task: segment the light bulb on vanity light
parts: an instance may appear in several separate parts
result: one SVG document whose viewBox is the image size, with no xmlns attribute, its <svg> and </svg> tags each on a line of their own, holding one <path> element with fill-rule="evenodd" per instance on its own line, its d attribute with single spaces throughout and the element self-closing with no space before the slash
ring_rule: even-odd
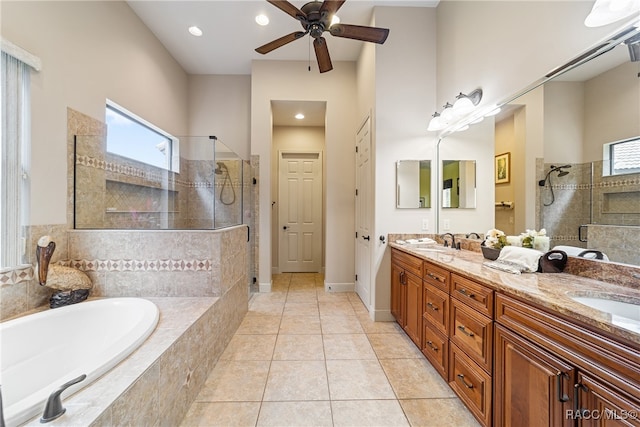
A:
<svg viewBox="0 0 640 427">
<path fill-rule="evenodd" d="M 439 113 L 435 112 L 432 117 L 432 118 L 429 123 L 427 130 L 430 131 L 438 131 L 444 129 L 447 125 L 442 121 L 441 116 Z"/>
<path fill-rule="evenodd" d="M 442 121 L 447 124 L 451 123 L 456 117 L 456 115 L 453 109 L 453 106 L 448 102 L 442 107 L 444 108 L 441 114 L 440 113 L 441 118 L 441 122 Z"/>
</svg>

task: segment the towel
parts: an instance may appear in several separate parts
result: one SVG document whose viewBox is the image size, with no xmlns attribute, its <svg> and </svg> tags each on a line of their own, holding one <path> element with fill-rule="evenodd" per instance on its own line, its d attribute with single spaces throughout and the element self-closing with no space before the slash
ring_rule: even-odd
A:
<svg viewBox="0 0 640 427">
<path fill-rule="evenodd" d="M 538 250 L 520 247 L 510 246 L 505 246 L 501 251 L 497 261 L 505 261 L 521 265 L 524 269 L 523 272 L 536 272 L 539 264 L 539 260 L 543 253 Z"/>
<path fill-rule="evenodd" d="M 426 237 L 422 238 L 416 239 L 409 239 L 405 242 L 407 243 L 412 244 L 434 244 L 438 243 L 434 240 Z"/>
<path fill-rule="evenodd" d="M 543 254 L 542 252 L 532 249 L 513 246 L 507 246 L 503 247 L 497 260 L 483 263 L 486 266 L 515 274 L 519 274 L 523 272 L 536 272 L 538 269 L 540 259 Z"/>
</svg>

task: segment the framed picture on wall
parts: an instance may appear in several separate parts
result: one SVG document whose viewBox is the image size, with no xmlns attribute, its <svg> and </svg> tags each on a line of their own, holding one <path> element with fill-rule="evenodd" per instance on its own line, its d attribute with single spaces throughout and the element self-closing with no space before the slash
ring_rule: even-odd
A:
<svg viewBox="0 0 640 427">
<path fill-rule="evenodd" d="M 495 156 L 495 184 L 510 183 L 510 152 L 505 153 L 501 154 Z"/>
</svg>

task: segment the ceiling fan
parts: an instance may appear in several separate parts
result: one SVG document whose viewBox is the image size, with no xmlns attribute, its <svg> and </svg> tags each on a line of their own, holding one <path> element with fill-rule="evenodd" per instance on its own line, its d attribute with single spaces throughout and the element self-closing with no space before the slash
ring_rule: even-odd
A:
<svg viewBox="0 0 640 427">
<path fill-rule="evenodd" d="M 343 24 L 339 23 L 331 25 L 331 20 L 340 7 L 344 4 L 346 0 L 336 0 L 312 1 L 304 5 L 299 9 L 287 0 L 266 0 L 270 3 L 299 21 L 305 31 L 298 31 L 284 36 L 255 49 L 258 53 L 265 54 L 309 34 L 315 39 L 313 43 L 320 74 L 329 71 L 333 68 L 326 41 L 322 35 L 326 30 L 333 36 L 383 44 L 389 33 L 389 29 L 356 25 Z"/>
</svg>

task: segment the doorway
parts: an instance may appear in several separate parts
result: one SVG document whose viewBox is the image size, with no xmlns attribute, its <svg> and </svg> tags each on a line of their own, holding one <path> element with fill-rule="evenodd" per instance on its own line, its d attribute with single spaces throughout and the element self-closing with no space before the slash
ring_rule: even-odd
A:
<svg viewBox="0 0 640 427">
<path fill-rule="evenodd" d="M 272 273 L 303 272 L 324 272 L 325 240 L 325 175 L 326 166 L 324 162 L 326 101 L 271 101 L 272 112 L 271 189 L 272 199 L 271 222 L 271 235 Z M 300 113 L 305 116 L 303 120 L 293 118 Z"/>
<path fill-rule="evenodd" d="M 280 230 L 279 235 L 279 257 L 280 272 L 319 272 L 321 268 L 322 244 L 322 152 L 286 152 L 280 151 L 279 156 L 279 194 L 278 198 L 280 202 L 279 217 Z"/>
<path fill-rule="evenodd" d="M 368 310 L 371 305 L 371 236 L 372 232 L 371 193 L 371 132 L 370 119 L 368 116 L 356 135 L 356 205 L 355 209 L 356 215 L 355 221 L 356 229 L 356 252 L 355 256 L 356 262 L 356 277 L 355 290 Z"/>
</svg>

